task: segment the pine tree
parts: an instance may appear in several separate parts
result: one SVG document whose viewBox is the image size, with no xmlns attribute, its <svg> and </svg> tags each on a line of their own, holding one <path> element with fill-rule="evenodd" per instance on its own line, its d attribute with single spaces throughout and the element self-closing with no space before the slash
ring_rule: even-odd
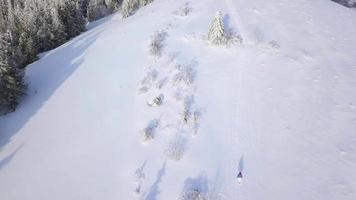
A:
<svg viewBox="0 0 356 200">
<path fill-rule="evenodd" d="M 210 29 L 208 35 L 208 40 L 213 44 L 217 45 L 221 45 L 226 44 L 227 41 L 225 33 L 224 23 L 223 21 L 221 12 L 217 12 L 215 17 L 212 23 L 211 24 Z"/>
<path fill-rule="evenodd" d="M 63 24 L 60 21 L 58 16 L 56 2 L 49 0 L 25 0 L 23 8 L 17 7 L 15 13 L 16 20 L 15 31 L 18 36 L 18 38 L 22 37 L 22 41 L 27 44 L 27 39 L 32 41 L 28 42 L 33 45 L 32 50 L 33 48 L 35 54 L 52 49 L 58 46 L 66 41 L 66 35 Z M 29 44 L 19 45 L 22 46 Z"/>
<path fill-rule="evenodd" d="M 118 7 L 119 6 L 119 2 L 116 0 L 105 0 L 105 5 L 106 3 L 107 7 L 110 11 L 110 12 L 114 12 Z"/>
<path fill-rule="evenodd" d="M 64 29 L 67 35 L 67 39 L 69 39 L 78 35 L 85 30 L 86 21 L 81 10 L 80 6 L 78 1 L 69 0 L 65 0 L 64 2 L 59 5 L 58 12 L 59 18 L 64 27 Z"/>
<path fill-rule="evenodd" d="M 153 2 L 155 0 L 140 0 L 140 6 L 145 6 Z"/>
<path fill-rule="evenodd" d="M 87 16 L 89 21 L 93 21 L 101 18 L 109 14 L 110 12 L 110 10 L 108 9 L 106 4 L 104 0 L 89 0 L 88 6 L 87 9 Z"/>
<path fill-rule="evenodd" d="M 7 26 L 8 18 L 8 4 L 7 0 L 0 0 L 0 34 L 6 31 L 5 28 Z"/>
<path fill-rule="evenodd" d="M 15 110 L 18 104 L 20 99 L 24 93 L 26 87 L 23 80 L 23 72 L 17 68 L 14 64 L 13 59 L 13 50 L 10 41 L 10 37 L 8 32 L 0 34 L 0 114 L 6 114 Z"/>
<path fill-rule="evenodd" d="M 139 8 L 140 4 L 139 0 L 124 0 L 122 6 L 122 14 L 123 18 L 126 18 L 130 16 Z"/>
</svg>

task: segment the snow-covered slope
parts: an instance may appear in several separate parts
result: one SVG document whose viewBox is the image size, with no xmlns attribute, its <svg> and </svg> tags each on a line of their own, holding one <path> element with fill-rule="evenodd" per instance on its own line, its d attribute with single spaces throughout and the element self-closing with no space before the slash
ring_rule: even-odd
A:
<svg viewBox="0 0 356 200">
<path fill-rule="evenodd" d="M 188 1 L 191 12 L 186 16 L 180 16 L 174 13 L 186 2 L 173 0 L 156 0 L 150 5 L 139 10 L 135 15 L 124 20 L 117 14 L 100 21 L 88 31 L 64 45 L 44 55 L 40 60 L 29 66 L 26 76 L 30 85 L 28 94 L 20 108 L 14 113 L 0 119 L 0 200 L 78 200 L 179 199 L 182 194 L 197 190 L 210 199 L 283 200 L 317 199 L 356 200 L 356 12 L 329 1 L 321 0 L 310 1 L 306 0 L 220 0 Z M 233 29 L 243 37 L 243 44 L 226 47 L 209 46 L 204 39 L 216 11 L 222 11 L 226 27 Z M 152 35 L 161 29 L 166 33 L 162 55 L 158 59 L 150 56 L 148 50 Z M 184 109 L 183 100 L 197 119 L 185 126 L 182 118 Z M 146 104 L 161 93 L 164 97 L 162 107 L 150 107 Z M 154 139 L 143 143 L 141 131 L 147 127 L 154 132 Z M 177 81 L 177 74 L 191 74 L 188 84 Z M 240 185 L 236 176 L 240 170 L 244 176 Z M 142 84 L 150 89 L 142 94 Z"/>
</svg>

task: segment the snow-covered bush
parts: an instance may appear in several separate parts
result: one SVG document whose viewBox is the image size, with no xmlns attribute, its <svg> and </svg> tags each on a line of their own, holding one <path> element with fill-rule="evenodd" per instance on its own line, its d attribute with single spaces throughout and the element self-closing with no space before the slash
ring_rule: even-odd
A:
<svg viewBox="0 0 356 200">
<path fill-rule="evenodd" d="M 149 71 L 143 79 L 142 78 L 141 85 L 149 85 L 154 81 L 157 79 L 158 75 L 158 71 L 154 69 L 150 71 Z"/>
<path fill-rule="evenodd" d="M 243 41 L 242 37 L 238 34 L 232 29 L 230 28 L 225 31 L 226 32 L 225 36 L 226 38 L 226 44 L 228 45 L 241 44 Z"/>
<path fill-rule="evenodd" d="M 157 107 L 162 105 L 164 99 L 164 95 L 162 94 L 160 94 L 160 95 L 156 97 L 152 100 L 147 103 L 149 105 L 147 106 L 153 107 Z"/>
<path fill-rule="evenodd" d="M 192 85 L 194 83 L 196 72 L 191 66 L 185 66 L 177 65 L 177 67 L 178 73 L 173 77 L 173 81 L 174 85 L 178 85 L 187 87 L 188 86 Z"/>
<path fill-rule="evenodd" d="M 154 56 L 161 56 L 164 45 L 164 42 L 167 36 L 167 33 L 164 31 L 157 31 L 152 37 L 149 49 L 149 53 Z"/>
<path fill-rule="evenodd" d="M 123 18 L 126 18 L 130 16 L 139 8 L 140 4 L 139 0 L 124 0 L 122 6 L 122 14 Z"/>
<path fill-rule="evenodd" d="M 208 200 L 208 199 L 207 195 L 203 193 L 199 190 L 197 189 L 193 189 L 195 190 L 187 191 L 184 193 L 182 195 L 180 199 L 181 200 Z"/>
<path fill-rule="evenodd" d="M 194 134 L 194 135 L 198 133 L 197 132 L 199 127 L 199 121 L 201 117 L 201 112 L 194 107 L 194 96 L 189 96 L 187 97 L 186 97 L 183 103 L 183 110 L 181 114 L 181 118 L 184 125 L 188 125 L 186 126 L 190 129 L 188 130 Z"/>
<path fill-rule="evenodd" d="M 155 133 L 157 129 L 159 126 L 160 121 L 157 119 L 155 119 L 149 122 L 149 123 L 143 131 L 142 129 L 142 141 L 145 142 L 149 141 L 154 139 L 155 135 Z"/>
<path fill-rule="evenodd" d="M 155 0 L 140 0 L 140 6 L 145 6 L 153 2 Z"/>
<path fill-rule="evenodd" d="M 140 194 L 141 190 L 142 184 L 146 177 L 144 171 L 143 172 L 145 164 L 145 162 L 142 166 L 135 171 L 135 181 L 137 184 L 134 191 L 135 191 L 136 194 Z"/>
<path fill-rule="evenodd" d="M 151 87 L 156 80 L 158 76 L 158 71 L 156 70 L 151 70 L 151 72 L 150 70 L 142 80 L 140 84 L 140 87 L 138 93 L 141 94 L 148 92 L 149 88 L 151 88 Z"/>
<path fill-rule="evenodd" d="M 182 16 L 187 16 L 191 11 L 191 9 L 188 2 L 186 2 L 183 6 L 179 7 L 179 9 L 175 11 L 174 12 L 175 15 Z"/>
<path fill-rule="evenodd" d="M 166 152 L 167 157 L 173 160 L 177 161 L 181 159 L 185 151 L 186 147 L 187 141 L 185 137 L 181 135 L 177 135 L 172 139 L 167 148 L 165 154 Z"/>
<path fill-rule="evenodd" d="M 158 89 L 162 89 L 166 84 L 168 80 L 168 78 L 164 78 L 160 80 L 156 83 L 156 88 Z"/>
<path fill-rule="evenodd" d="M 210 199 L 208 184 L 208 180 L 205 174 L 204 173 L 202 174 L 196 178 L 189 178 L 185 181 L 183 190 L 180 196 L 180 200 L 205 200 L 212 199 L 211 197 Z"/>
<path fill-rule="evenodd" d="M 268 46 L 271 48 L 275 49 L 279 49 L 280 47 L 279 43 L 277 41 L 273 40 L 272 39 L 269 43 L 268 41 Z"/>
<path fill-rule="evenodd" d="M 217 12 L 210 26 L 210 28 L 208 34 L 208 41 L 213 44 L 218 45 L 223 45 L 227 43 L 227 41 L 224 24 L 221 12 Z"/>
<path fill-rule="evenodd" d="M 191 117 L 191 112 L 192 106 L 194 102 L 194 96 L 189 96 L 185 98 L 183 104 L 182 121 L 186 124 L 190 121 Z"/>
<path fill-rule="evenodd" d="M 199 121 L 201 117 L 201 115 L 202 115 L 200 111 L 196 110 L 191 114 L 190 121 L 189 119 L 188 124 L 192 131 L 194 135 L 196 135 L 198 131 L 199 125 Z"/>
</svg>

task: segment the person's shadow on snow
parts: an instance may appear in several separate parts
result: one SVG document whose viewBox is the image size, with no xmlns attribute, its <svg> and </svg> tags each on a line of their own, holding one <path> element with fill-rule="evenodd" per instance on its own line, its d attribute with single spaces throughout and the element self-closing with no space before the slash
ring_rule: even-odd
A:
<svg viewBox="0 0 356 200">
<path fill-rule="evenodd" d="M 238 167 L 238 171 L 241 172 L 243 171 L 244 167 L 244 157 L 243 154 L 240 158 L 239 164 Z"/>
</svg>

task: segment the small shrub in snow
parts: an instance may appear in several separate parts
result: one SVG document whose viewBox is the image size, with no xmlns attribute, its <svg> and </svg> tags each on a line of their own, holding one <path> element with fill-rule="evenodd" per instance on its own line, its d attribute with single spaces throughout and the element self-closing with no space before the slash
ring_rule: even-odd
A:
<svg viewBox="0 0 356 200">
<path fill-rule="evenodd" d="M 144 172 L 143 172 L 145 164 L 145 162 L 142 166 L 135 171 L 135 181 L 137 184 L 136 189 L 135 187 L 135 192 L 136 194 L 140 194 L 141 192 L 142 184 L 146 177 Z"/>
<path fill-rule="evenodd" d="M 156 70 L 152 70 L 148 72 L 145 77 L 141 80 L 140 87 L 138 91 L 139 94 L 142 94 L 148 92 L 149 89 L 152 85 L 157 79 L 158 75 L 158 71 Z"/>
<path fill-rule="evenodd" d="M 273 40 L 269 42 L 268 45 L 270 47 L 275 49 L 279 49 L 280 47 L 280 46 L 277 41 Z"/>
<path fill-rule="evenodd" d="M 190 96 L 186 98 L 183 103 L 183 107 L 182 118 L 184 123 L 186 124 L 190 121 L 191 117 L 191 109 L 194 102 L 194 97 L 192 96 Z"/>
<path fill-rule="evenodd" d="M 201 117 L 201 112 L 199 111 L 194 111 L 191 117 L 191 120 L 189 122 L 189 126 L 190 126 L 192 130 L 195 135 L 197 134 L 199 126 L 199 121 Z"/>
<path fill-rule="evenodd" d="M 186 140 L 183 136 L 179 135 L 175 136 L 177 137 L 172 138 L 174 139 L 169 143 L 168 149 L 167 147 L 166 153 L 167 157 L 173 160 L 177 161 L 181 159 L 184 153 L 186 146 L 187 141 Z"/>
<path fill-rule="evenodd" d="M 138 94 L 143 94 L 148 92 L 149 88 L 146 86 L 141 86 L 138 90 Z"/>
<path fill-rule="evenodd" d="M 155 133 L 159 125 L 159 120 L 157 119 L 153 120 L 152 120 L 142 132 L 142 141 L 145 142 L 149 141 L 154 139 Z"/>
<path fill-rule="evenodd" d="M 162 105 L 164 99 L 164 95 L 162 94 L 160 94 L 160 95 L 147 103 L 149 105 L 147 106 L 153 107 L 157 107 Z"/>
<path fill-rule="evenodd" d="M 194 97 L 192 96 L 190 96 L 186 98 L 183 105 L 183 111 L 181 114 L 183 123 L 187 125 L 192 133 L 197 134 L 197 133 L 199 126 L 199 121 L 201 117 L 201 112 L 197 110 L 193 107 L 194 101 Z"/>
<path fill-rule="evenodd" d="M 207 195 L 203 193 L 197 188 L 192 190 L 186 191 L 184 192 L 181 197 L 180 200 L 208 200 L 208 199 Z"/>
<path fill-rule="evenodd" d="M 181 16 L 187 16 L 191 11 L 191 9 L 188 2 L 187 2 L 177 10 L 173 13 L 176 15 Z"/>
<path fill-rule="evenodd" d="M 166 84 L 168 80 L 168 78 L 164 78 L 162 79 L 156 83 L 156 88 L 158 89 L 162 89 Z"/>
<path fill-rule="evenodd" d="M 229 45 L 237 44 L 241 44 L 243 41 L 242 37 L 236 33 L 233 29 L 228 29 L 226 32 L 226 44 Z"/>
<path fill-rule="evenodd" d="M 178 69 L 178 73 L 173 77 L 173 83 L 176 85 L 180 85 L 189 86 L 193 84 L 195 77 L 196 72 L 195 71 L 192 67 L 189 66 L 185 67 L 179 65 L 177 69 Z"/>
<path fill-rule="evenodd" d="M 154 56 L 161 56 L 164 45 L 164 42 L 167 36 L 167 33 L 164 31 L 157 31 L 152 37 L 151 43 L 150 44 L 149 53 Z"/>
<path fill-rule="evenodd" d="M 194 178 L 189 178 L 185 180 L 184 185 L 183 191 L 180 197 L 180 200 L 206 200 L 211 199 L 209 193 L 208 180 L 205 174 L 204 173 L 199 176 L 200 177 Z"/>
<path fill-rule="evenodd" d="M 225 33 L 225 29 L 223 20 L 221 12 L 217 12 L 215 17 L 212 23 L 211 24 L 208 34 L 208 41 L 213 44 L 218 45 L 223 45 L 227 43 L 227 39 Z"/>
<path fill-rule="evenodd" d="M 153 82 L 156 81 L 156 80 L 158 76 L 158 71 L 154 69 L 154 70 L 149 71 L 143 79 L 142 78 L 141 85 L 149 85 Z"/>
</svg>

